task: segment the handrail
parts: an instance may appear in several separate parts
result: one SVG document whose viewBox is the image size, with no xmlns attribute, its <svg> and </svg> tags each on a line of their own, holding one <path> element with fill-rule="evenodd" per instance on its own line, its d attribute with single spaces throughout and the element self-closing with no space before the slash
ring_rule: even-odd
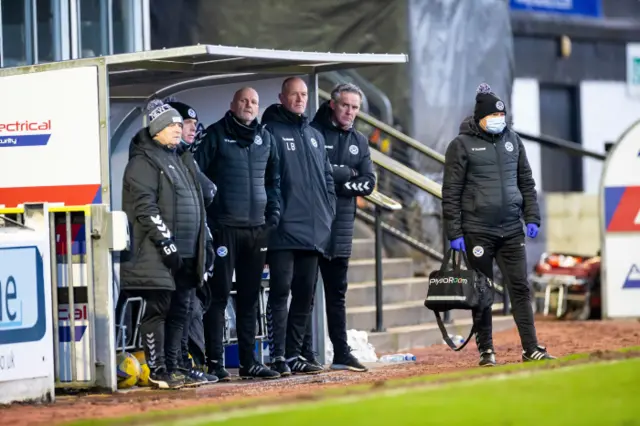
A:
<svg viewBox="0 0 640 426">
<path fill-rule="evenodd" d="M 374 204 L 374 205 L 383 209 L 386 211 L 397 211 L 402 209 L 403 207 L 401 203 L 375 190 L 370 195 L 363 197 L 368 201 Z"/>
<path fill-rule="evenodd" d="M 440 184 L 424 176 L 394 159 L 382 153 L 374 148 L 370 148 L 371 157 L 373 162 L 392 173 L 423 190 L 426 191 L 440 199 L 442 199 L 442 189 Z"/>
<path fill-rule="evenodd" d="M 410 146 L 425 155 L 437 161 L 442 164 L 444 164 L 445 159 L 444 155 L 423 144 L 417 140 L 412 138 L 368 114 L 362 112 L 358 112 L 357 117 L 369 124 L 375 127 Z M 330 94 L 320 89 L 318 91 L 318 96 L 326 100 L 330 100 Z"/>
<path fill-rule="evenodd" d="M 536 136 L 518 131 L 515 132 L 524 139 L 557 149 L 561 149 L 573 155 L 588 157 L 603 161 L 606 159 L 606 154 L 600 153 L 585 149 L 578 143 L 546 135 L 542 135 Z"/>
<path fill-rule="evenodd" d="M 382 221 L 382 230 L 397 239 L 423 254 L 427 255 L 438 261 L 442 261 L 444 258 L 443 254 L 416 239 L 410 236 L 404 232 Z M 371 225 L 375 225 L 375 217 L 361 210 L 357 210 L 356 214 L 358 218 L 363 220 Z"/>
</svg>

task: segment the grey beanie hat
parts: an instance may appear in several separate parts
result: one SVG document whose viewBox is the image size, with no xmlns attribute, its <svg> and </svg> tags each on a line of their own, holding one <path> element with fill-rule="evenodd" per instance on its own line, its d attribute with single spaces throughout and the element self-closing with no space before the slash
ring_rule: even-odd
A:
<svg viewBox="0 0 640 426">
<path fill-rule="evenodd" d="M 152 138 L 155 136 L 165 128 L 174 123 L 184 123 L 180 113 L 169 105 L 158 99 L 151 100 L 147 106 L 149 124 L 149 133 Z"/>
</svg>

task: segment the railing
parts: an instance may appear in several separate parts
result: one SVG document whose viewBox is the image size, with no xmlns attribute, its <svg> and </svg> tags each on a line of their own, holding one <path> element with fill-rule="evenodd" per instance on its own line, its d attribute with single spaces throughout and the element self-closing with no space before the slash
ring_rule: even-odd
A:
<svg viewBox="0 0 640 426">
<path fill-rule="evenodd" d="M 606 154 L 600 153 L 585 149 L 578 143 L 546 135 L 541 135 L 537 136 L 517 131 L 518 135 L 523 139 L 538 143 L 542 145 L 561 150 L 575 156 L 587 157 L 602 161 L 606 160 Z"/>
<path fill-rule="evenodd" d="M 382 239 L 382 230 L 383 226 L 382 217 L 383 213 L 397 211 L 402 209 L 402 205 L 391 198 L 384 195 L 377 191 L 375 191 L 370 195 L 364 198 L 374 205 L 374 213 L 373 224 L 375 232 L 375 289 L 376 311 L 376 324 L 373 331 L 379 332 L 384 331 L 383 320 L 383 269 L 382 258 L 383 254 Z"/>
<path fill-rule="evenodd" d="M 53 320 L 53 358 L 55 385 L 58 388 L 93 388 L 96 384 L 96 367 L 95 302 L 92 239 L 92 218 L 90 206 L 70 206 L 68 207 L 49 207 L 48 212 L 49 241 L 51 257 L 51 292 Z M 29 219 L 24 208 L 2 208 L 0 212 L 0 227 L 37 228 Z M 84 238 L 77 239 L 80 234 L 84 234 Z"/>
</svg>

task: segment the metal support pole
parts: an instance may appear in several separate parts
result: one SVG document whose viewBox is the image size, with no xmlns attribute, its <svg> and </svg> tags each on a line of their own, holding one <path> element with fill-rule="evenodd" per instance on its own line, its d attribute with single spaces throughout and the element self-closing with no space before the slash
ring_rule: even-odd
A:
<svg viewBox="0 0 640 426">
<path fill-rule="evenodd" d="M 383 324 L 383 279 L 382 256 L 382 209 L 376 205 L 375 210 L 375 275 L 376 287 L 375 291 L 376 297 L 376 324 L 374 332 L 385 332 Z"/>
</svg>

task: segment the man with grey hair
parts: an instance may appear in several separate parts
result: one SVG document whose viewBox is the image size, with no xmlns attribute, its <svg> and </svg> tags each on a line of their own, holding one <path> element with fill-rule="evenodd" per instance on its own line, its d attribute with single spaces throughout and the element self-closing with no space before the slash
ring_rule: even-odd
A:
<svg viewBox="0 0 640 426">
<path fill-rule="evenodd" d="M 324 258 L 320 259 L 319 266 L 323 279 L 326 302 L 326 312 L 329 336 L 334 347 L 334 357 L 331 368 L 335 370 L 345 370 L 363 372 L 367 370 L 351 352 L 347 342 L 346 323 L 346 294 L 348 285 L 347 276 L 349 261 L 351 255 L 357 196 L 369 196 L 373 191 L 376 183 L 367 138 L 353 127 L 354 121 L 363 101 L 363 94 L 359 87 L 350 83 L 336 85 L 331 94 L 331 100 L 321 105 L 310 125 L 321 132 L 325 140 L 325 147 L 332 166 L 335 191 L 337 196 L 336 213 L 332 226 L 330 244 Z M 309 321 L 302 354 L 307 360 L 316 360 L 312 350 L 312 322 Z"/>
</svg>

